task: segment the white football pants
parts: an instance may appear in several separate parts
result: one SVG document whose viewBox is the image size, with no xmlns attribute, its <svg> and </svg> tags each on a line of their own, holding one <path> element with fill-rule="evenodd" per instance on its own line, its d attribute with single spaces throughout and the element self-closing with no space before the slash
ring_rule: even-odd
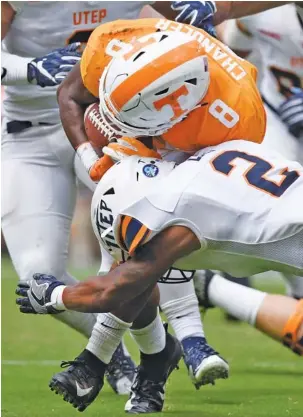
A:
<svg viewBox="0 0 303 417">
<path fill-rule="evenodd" d="M 6 124 L 8 120 L 4 119 L 2 125 L 2 229 L 11 258 L 20 280 L 31 280 L 34 273 L 41 273 L 50 274 L 67 284 L 72 284 L 78 281 L 66 272 L 70 228 L 75 204 L 76 190 L 76 182 L 73 166 L 75 153 L 65 135 L 61 125 L 43 126 L 32 127 L 15 134 L 8 134 L 6 130 Z M 95 315 L 72 312 L 65 312 L 55 317 L 89 337 L 95 321 Z"/>
</svg>

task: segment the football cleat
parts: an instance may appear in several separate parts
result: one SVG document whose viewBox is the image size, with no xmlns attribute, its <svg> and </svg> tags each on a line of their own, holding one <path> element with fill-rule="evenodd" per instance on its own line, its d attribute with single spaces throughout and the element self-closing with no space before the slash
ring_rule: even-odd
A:
<svg viewBox="0 0 303 417">
<path fill-rule="evenodd" d="M 105 374 L 107 380 L 109 384 L 115 392 L 119 395 L 129 395 L 130 393 L 131 387 L 134 380 L 136 367 L 134 363 L 130 357 L 125 354 L 122 344 L 120 343 L 113 356 L 108 366 Z"/>
<path fill-rule="evenodd" d="M 64 401 L 68 402 L 80 411 L 83 411 L 92 403 L 99 393 L 103 386 L 103 377 L 95 374 L 93 370 L 87 364 L 84 360 L 76 358 L 74 361 L 63 361 L 61 364 L 61 368 L 69 367 L 68 369 L 58 373 L 53 376 L 49 384 L 50 389 L 63 397 Z"/>
<path fill-rule="evenodd" d="M 212 347 L 208 345 L 204 337 L 190 337 L 182 340 L 184 361 L 187 367 L 191 379 L 196 388 L 199 389 L 202 385 L 215 384 L 215 380 L 220 379 L 227 379 L 229 375 L 229 364 L 222 358 L 219 355 Z"/>
<path fill-rule="evenodd" d="M 205 309 L 212 308 L 214 307 L 209 300 L 208 295 L 208 288 L 210 283 L 212 279 L 215 274 L 210 270 L 197 270 L 194 275 L 193 280 L 195 290 L 200 307 L 202 307 Z"/>
<path fill-rule="evenodd" d="M 159 378 L 151 378 L 150 376 L 142 364 L 142 361 L 136 372 L 135 380 L 132 386 L 130 397 L 125 406 L 125 411 L 130 414 L 151 413 L 162 411 L 165 394 L 165 385 L 169 376 L 175 368 L 178 368 L 178 363 L 182 356 L 182 350 L 180 342 L 174 337 L 167 333 L 166 340 L 165 354 L 162 361 L 160 358 L 157 364 L 157 369 L 162 370 L 161 374 Z"/>
</svg>

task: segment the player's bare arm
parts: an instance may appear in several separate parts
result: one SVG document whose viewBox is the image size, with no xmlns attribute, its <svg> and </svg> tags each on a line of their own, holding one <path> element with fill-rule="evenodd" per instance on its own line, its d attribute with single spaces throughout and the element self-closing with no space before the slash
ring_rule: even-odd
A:
<svg viewBox="0 0 303 417">
<path fill-rule="evenodd" d="M 135 298 L 147 291 L 152 291 L 158 280 L 176 260 L 200 248 L 200 244 L 196 236 L 189 229 L 182 226 L 174 226 L 165 230 L 139 249 L 131 259 L 111 271 L 105 276 L 91 278 L 74 286 L 66 286 L 52 277 L 41 275 L 34 280 L 30 289 L 25 287 L 17 289 L 17 294 L 26 297 L 17 299 L 21 311 L 29 313 L 51 314 L 58 313 L 59 308 L 84 312 L 108 312 L 114 310 L 125 302 Z M 36 297 L 35 291 L 39 292 L 44 287 L 44 306 L 35 302 Z"/>
<path fill-rule="evenodd" d="M 7 1 L 3 1 L 1 4 L 1 39 L 2 41 L 5 37 L 13 21 L 15 14 L 15 12 L 11 6 Z"/>
<path fill-rule="evenodd" d="M 85 130 L 84 115 L 87 106 L 93 103 L 98 102 L 98 98 L 91 94 L 88 89 L 84 86 L 81 75 L 80 64 L 76 64 L 58 89 L 57 96 L 62 124 L 68 139 L 82 161 L 85 168 L 93 181 L 98 181 L 103 175 L 113 164 L 112 159 L 106 155 L 100 158 L 90 142 Z"/>
<path fill-rule="evenodd" d="M 57 93 L 57 97 L 60 111 L 60 115 L 63 127 L 68 138 L 75 150 L 82 144 L 88 141 L 88 139 L 85 131 L 84 120 L 84 114 L 86 107 L 90 104 L 98 101 L 98 99 L 91 94 L 86 88 L 83 83 L 80 71 L 80 64 L 77 64 L 58 88 Z"/>
</svg>

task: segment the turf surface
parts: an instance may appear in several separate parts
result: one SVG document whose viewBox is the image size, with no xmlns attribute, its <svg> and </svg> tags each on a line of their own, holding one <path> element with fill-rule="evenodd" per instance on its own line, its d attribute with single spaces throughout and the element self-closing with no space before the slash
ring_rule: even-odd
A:
<svg viewBox="0 0 303 417">
<path fill-rule="evenodd" d="M 222 312 L 213 310 L 208 312 L 205 318 L 205 326 L 209 341 L 229 361 L 231 368 L 230 379 L 218 382 L 215 387 L 208 386 L 196 391 L 189 380 L 183 362 L 179 371 L 175 371 L 169 381 L 164 412 L 158 416 L 191 417 L 303 417 L 303 361 L 283 347 L 244 324 L 226 322 L 222 317 Z M 17 278 L 8 260 L 4 258 L 2 262 L 2 417 L 74 417 L 81 414 L 48 389 L 48 383 L 52 374 L 58 371 L 60 361 L 73 359 L 85 346 L 85 339 L 52 318 L 21 315 L 14 303 L 14 294 Z M 116 396 L 106 384 L 103 391 L 95 401 L 85 412 L 86 417 L 116 417 L 125 415 L 123 409 L 126 398 Z M 139 358 L 134 345 L 128 340 L 128 345 L 135 358 Z M 78 276 L 85 277 L 84 272 Z"/>
</svg>

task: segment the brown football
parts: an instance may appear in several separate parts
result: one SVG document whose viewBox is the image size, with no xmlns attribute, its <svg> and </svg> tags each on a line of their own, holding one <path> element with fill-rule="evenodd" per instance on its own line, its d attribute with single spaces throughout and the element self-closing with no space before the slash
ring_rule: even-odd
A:
<svg viewBox="0 0 303 417">
<path fill-rule="evenodd" d="M 84 121 L 86 133 L 90 142 L 99 156 L 102 156 L 102 148 L 108 144 L 108 139 L 104 135 L 101 130 L 99 126 L 100 120 L 99 103 L 97 102 L 88 106 L 85 112 L 84 117 Z"/>
</svg>

